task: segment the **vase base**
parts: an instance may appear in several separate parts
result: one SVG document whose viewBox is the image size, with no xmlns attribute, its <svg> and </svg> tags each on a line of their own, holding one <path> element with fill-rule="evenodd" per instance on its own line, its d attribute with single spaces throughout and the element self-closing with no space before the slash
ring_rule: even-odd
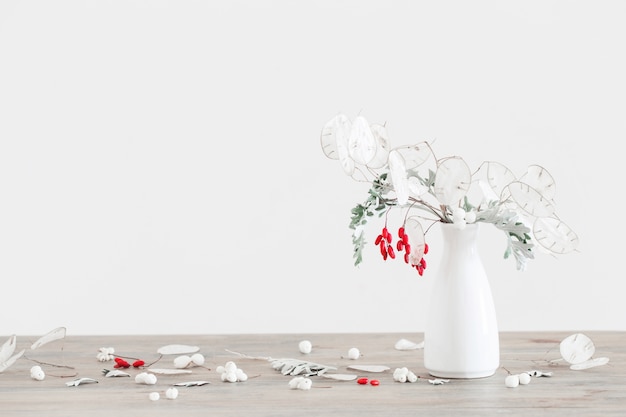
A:
<svg viewBox="0 0 626 417">
<path fill-rule="evenodd" d="M 484 378 L 492 376 L 495 374 L 496 369 L 492 370 L 463 372 L 453 371 L 428 371 L 430 375 L 438 378 L 455 379 L 473 379 Z"/>
</svg>

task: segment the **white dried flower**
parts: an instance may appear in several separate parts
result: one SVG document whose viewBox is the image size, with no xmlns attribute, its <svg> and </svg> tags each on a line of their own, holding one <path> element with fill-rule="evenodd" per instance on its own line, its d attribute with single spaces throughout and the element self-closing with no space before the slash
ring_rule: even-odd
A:
<svg viewBox="0 0 626 417">
<path fill-rule="evenodd" d="M 30 369 L 30 374 L 31 378 L 36 380 L 41 381 L 45 379 L 45 374 L 43 370 L 40 366 L 36 365 Z"/>
<path fill-rule="evenodd" d="M 114 358 L 114 353 L 115 351 L 113 347 L 101 347 L 96 357 L 100 362 L 104 362 L 113 360 Z"/>
</svg>

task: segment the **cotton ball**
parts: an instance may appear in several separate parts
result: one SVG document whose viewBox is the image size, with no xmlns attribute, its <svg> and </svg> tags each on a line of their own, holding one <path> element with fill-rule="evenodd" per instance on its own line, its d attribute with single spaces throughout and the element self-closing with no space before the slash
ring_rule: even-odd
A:
<svg viewBox="0 0 626 417">
<path fill-rule="evenodd" d="M 216 367 L 216 372 L 221 374 L 225 372 L 226 371 L 224 366 L 220 365 Z"/>
<path fill-rule="evenodd" d="M 460 222 L 465 221 L 465 218 L 466 214 L 465 210 L 459 207 L 455 207 L 457 208 L 454 208 L 452 214 L 453 222 L 456 223 Z"/>
<path fill-rule="evenodd" d="M 157 380 L 157 379 L 156 375 L 152 374 L 147 374 L 145 378 L 144 383 L 148 385 L 152 385 L 156 384 Z"/>
<path fill-rule="evenodd" d="M 225 381 L 230 382 L 232 383 L 237 382 L 238 378 L 237 377 L 236 371 L 228 371 L 226 372 L 225 373 Z"/>
<path fill-rule="evenodd" d="M 520 384 L 525 385 L 529 384 L 531 381 L 531 376 L 527 373 L 522 373 L 518 375 Z"/>
<path fill-rule="evenodd" d="M 304 377 L 300 376 L 299 376 L 291 379 L 288 384 L 291 389 L 297 389 L 300 382 L 304 380 Z"/>
<path fill-rule="evenodd" d="M 312 349 L 312 345 L 310 341 L 306 340 L 304 340 L 299 343 L 299 351 L 304 354 L 307 354 L 311 353 Z"/>
<path fill-rule="evenodd" d="M 518 387 L 518 386 L 520 382 L 519 375 L 508 375 L 505 379 L 505 383 L 506 387 L 513 388 Z"/>
<path fill-rule="evenodd" d="M 202 366 L 205 362 L 205 359 L 203 355 L 199 353 L 195 353 L 190 358 L 193 363 L 198 366 Z"/>
<path fill-rule="evenodd" d="M 43 370 L 40 366 L 36 365 L 30 369 L 30 374 L 31 378 L 36 380 L 41 381 L 45 379 L 45 374 Z"/>
<path fill-rule="evenodd" d="M 247 375 L 242 369 L 238 368 L 235 373 L 238 381 L 244 382 L 247 381 L 248 377 Z"/>
<path fill-rule="evenodd" d="M 417 381 L 418 379 L 417 375 L 411 371 L 409 371 L 409 372 L 407 375 L 407 380 L 408 382 L 413 383 Z"/>
<path fill-rule="evenodd" d="M 297 389 L 304 390 L 308 390 L 311 388 L 312 384 L 312 380 L 309 378 L 304 378 L 300 381 L 299 381 L 297 385 Z"/>
<path fill-rule="evenodd" d="M 145 372 L 140 372 L 142 373 L 138 373 L 135 377 L 135 382 L 138 383 L 145 383 L 145 378 L 147 375 L 147 373 Z"/>
<path fill-rule="evenodd" d="M 360 352 L 358 348 L 352 347 L 354 348 L 350 348 L 348 352 L 348 358 L 354 360 L 358 359 L 360 356 Z"/>
<path fill-rule="evenodd" d="M 235 372 L 237 368 L 236 364 L 232 361 L 228 361 L 225 365 L 224 367 L 226 372 Z"/>
<path fill-rule="evenodd" d="M 185 368 L 189 365 L 192 360 L 188 355 L 183 355 L 176 357 L 173 362 L 174 363 L 174 367 L 180 369 Z"/>
<path fill-rule="evenodd" d="M 152 401 L 158 401 L 160 398 L 160 394 L 157 392 L 151 392 L 149 395 L 149 399 Z"/>
<path fill-rule="evenodd" d="M 178 396 L 178 389 L 174 387 L 171 387 L 167 389 L 165 394 L 167 399 L 176 399 Z"/>
</svg>

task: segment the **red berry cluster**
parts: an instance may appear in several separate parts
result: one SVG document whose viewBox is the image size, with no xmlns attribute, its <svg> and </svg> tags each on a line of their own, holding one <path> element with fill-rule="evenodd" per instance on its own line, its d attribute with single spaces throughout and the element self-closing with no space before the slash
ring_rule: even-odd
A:
<svg viewBox="0 0 626 417">
<path fill-rule="evenodd" d="M 392 242 L 393 239 L 391 234 L 385 226 L 375 240 L 375 244 L 380 247 L 381 255 L 385 261 L 388 257 L 395 259 L 395 251 Z M 408 265 L 410 262 L 410 258 L 411 246 L 409 242 L 409 237 L 405 232 L 404 227 L 400 227 L 398 231 L 399 240 L 397 241 L 396 248 L 398 252 L 404 251 L 404 260 Z M 426 260 L 422 257 L 418 264 L 411 264 L 411 266 L 416 268 L 421 277 L 426 267 Z M 424 247 L 424 254 L 428 253 L 428 246 L 425 242 Z"/>
<path fill-rule="evenodd" d="M 378 235 L 375 241 L 375 244 L 380 247 L 381 254 L 384 260 L 386 260 L 388 256 L 393 259 L 395 258 L 395 254 L 392 244 L 391 246 L 392 240 L 392 235 L 385 226 L 382 230 L 381 234 Z"/>
<path fill-rule="evenodd" d="M 416 268 L 420 276 L 422 276 L 427 264 L 423 256 L 422 257 L 417 265 L 415 264 L 411 265 L 411 266 Z M 428 244 L 424 242 L 424 251 L 423 253 L 424 255 L 428 253 Z"/>
<path fill-rule="evenodd" d="M 113 368 L 130 368 L 131 365 L 125 360 L 121 358 L 117 357 L 114 359 L 116 363 Z M 132 366 L 136 368 L 142 367 L 145 363 L 143 360 L 138 359 L 133 362 Z"/>
</svg>

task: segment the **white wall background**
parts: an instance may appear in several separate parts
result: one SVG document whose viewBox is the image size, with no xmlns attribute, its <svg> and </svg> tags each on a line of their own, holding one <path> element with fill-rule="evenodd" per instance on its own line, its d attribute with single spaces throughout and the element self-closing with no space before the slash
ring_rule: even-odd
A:
<svg viewBox="0 0 626 417">
<path fill-rule="evenodd" d="M 0 10 L 0 334 L 42 334 L 60 325 L 73 334 L 358 332 L 423 331 L 428 311 L 428 296 L 437 265 L 438 229 L 431 232 L 430 268 L 422 278 L 401 262 L 383 263 L 372 243 L 360 268 L 352 267 L 349 210 L 365 198 L 366 187 L 345 176 L 337 162 L 325 158 L 318 143 L 321 127 L 338 112 L 363 115 L 371 122 L 387 122 L 393 146 L 435 139 L 438 156 L 461 155 L 474 167 L 484 160 L 499 160 L 520 175 L 531 162 L 546 166 L 557 180 L 557 212 L 580 236 L 579 252 L 556 258 L 541 256 L 519 273 L 511 260 L 503 260 L 504 236 L 493 228 L 483 228 L 480 251 L 492 285 L 501 330 L 626 330 L 623 191 L 626 126 L 626 2 L 619 1 L 414 1 L 384 0 L 138 1 L 1 1 Z M 380 224 L 368 231 L 374 237 Z"/>
</svg>

